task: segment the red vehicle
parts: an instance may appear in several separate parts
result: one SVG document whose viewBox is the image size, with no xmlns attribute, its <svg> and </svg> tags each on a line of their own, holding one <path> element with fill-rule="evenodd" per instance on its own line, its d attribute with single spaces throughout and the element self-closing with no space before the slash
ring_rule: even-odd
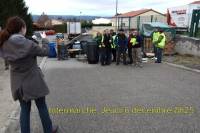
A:
<svg viewBox="0 0 200 133">
<path fill-rule="evenodd" d="M 55 35 L 57 33 L 53 30 L 49 30 L 45 32 L 47 36 L 48 35 Z"/>
</svg>

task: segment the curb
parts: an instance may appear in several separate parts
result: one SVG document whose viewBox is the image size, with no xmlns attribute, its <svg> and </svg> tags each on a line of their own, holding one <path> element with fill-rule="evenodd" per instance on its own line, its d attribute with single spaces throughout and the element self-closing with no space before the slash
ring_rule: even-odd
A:
<svg viewBox="0 0 200 133">
<path fill-rule="evenodd" d="M 170 66 L 171 66 L 182 69 L 189 71 L 196 72 L 196 73 L 200 73 L 200 70 L 196 69 L 191 69 L 193 68 L 186 67 L 182 65 L 172 64 L 174 63 L 163 62 L 166 64 Z"/>
<path fill-rule="evenodd" d="M 19 128 L 19 124 L 20 112 L 20 106 L 18 106 L 17 109 L 12 112 L 9 117 L 7 121 L 6 122 L 5 126 L 0 129 L 0 133 L 13 133 L 13 132 L 20 133 L 20 131 L 18 132 Z M 39 66 L 41 68 L 39 69 L 44 69 L 47 58 L 48 57 L 43 57 L 43 58 Z"/>
</svg>

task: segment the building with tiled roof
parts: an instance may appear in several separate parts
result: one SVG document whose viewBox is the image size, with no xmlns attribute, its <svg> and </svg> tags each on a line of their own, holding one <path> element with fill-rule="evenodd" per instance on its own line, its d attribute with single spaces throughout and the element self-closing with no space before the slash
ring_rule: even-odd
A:
<svg viewBox="0 0 200 133">
<path fill-rule="evenodd" d="M 152 22 L 165 22 L 166 24 L 166 16 L 163 14 L 152 9 L 140 9 L 142 10 L 138 10 L 125 13 L 117 15 L 117 18 L 115 15 L 112 19 L 112 26 L 117 27 L 118 29 L 120 28 L 132 30 L 130 29 L 139 29 L 142 25 L 143 23 Z"/>
<path fill-rule="evenodd" d="M 191 3 L 189 4 L 200 4 L 200 1 L 195 1 Z"/>
</svg>

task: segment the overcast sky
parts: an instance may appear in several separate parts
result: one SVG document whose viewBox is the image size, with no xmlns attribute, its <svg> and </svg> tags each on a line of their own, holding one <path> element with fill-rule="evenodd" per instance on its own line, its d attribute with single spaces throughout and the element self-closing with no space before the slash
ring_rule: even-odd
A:
<svg viewBox="0 0 200 133">
<path fill-rule="evenodd" d="M 80 15 L 80 12 L 82 12 L 81 15 L 92 15 L 97 16 L 95 15 L 106 16 L 113 16 L 115 13 L 115 4 L 116 0 L 25 0 L 26 4 L 29 8 L 29 12 L 35 15 L 39 15 L 43 12 L 45 12 L 45 14 L 52 15 Z M 192 2 L 196 0 L 118 0 L 119 4 L 119 6 L 118 13 L 122 13 L 140 9 L 145 8 L 150 8 L 154 9 L 163 13 L 167 13 L 167 8 L 171 7 L 184 5 Z"/>
</svg>

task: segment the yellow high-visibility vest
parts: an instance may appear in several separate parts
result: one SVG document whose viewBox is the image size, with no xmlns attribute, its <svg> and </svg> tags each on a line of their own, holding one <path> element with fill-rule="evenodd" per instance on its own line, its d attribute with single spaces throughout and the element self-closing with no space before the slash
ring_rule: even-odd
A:
<svg viewBox="0 0 200 133">
<path fill-rule="evenodd" d="M 101 41 L 103 44 L 104 40 L 104 35 L 102 35 L 102 39 Z"/>
<path fill-rule="evenodd" d="M 106 46 L 104 44 L 103 46 L 104 39 L 104 35 L 102 36 L 101 45 L 99 45 L 99 48 L 102 48 Z"/>
<path fill-rule="evenodd" d="M 112 38 L 112 41 L 111 48 L 114 49 L 116 48 L 115 40 L 117 36 L 118 35 L 114 35 Z"/>
<path fill-rule="evenodd" d="M 166 37 L 164 33 L 162 33 L 159 35 L 164 37 L 163 38 L 159 44 L 158 42 L 158 48 L 164 49 L 166 42 Z"/>
<path fill-rule="evenodd" d="M 133 38 L 131 38 L 130 42 L 132 45 L 133 46 L 137 44 L 137 40 L 134 36 Z"/>
<path fill-rule="evenodd" d="M 160 34 L 160 32 L 154 32 L 153 35 L 153 43 L 157 42 L 159 38 Z"/>
</svg>

